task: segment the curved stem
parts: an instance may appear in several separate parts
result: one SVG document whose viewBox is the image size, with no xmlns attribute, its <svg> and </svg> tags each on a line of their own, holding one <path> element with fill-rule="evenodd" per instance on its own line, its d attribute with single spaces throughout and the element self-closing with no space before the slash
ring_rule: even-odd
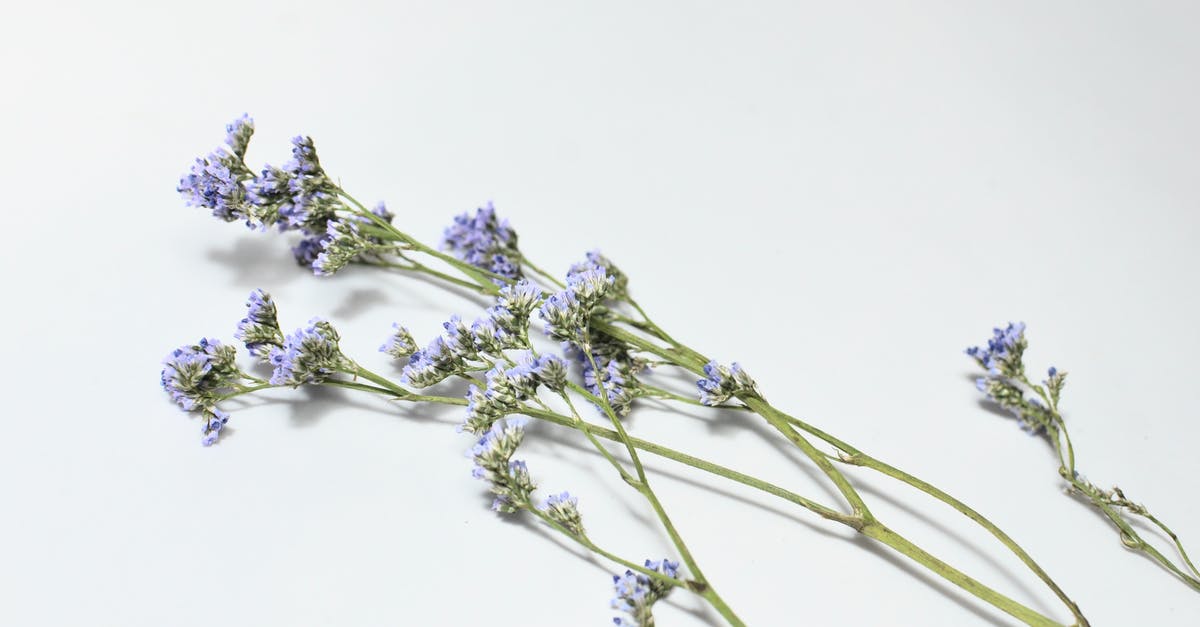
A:
<svg viewBox="0 0 1200 627">
<path fill-rule="evenodd" d="M 866 525 L 861 531 L 865 535 L 879 541 L 920 564 L 955 585 L 1029 625 L 1044 626 L 1059 625 L 1055 621 L 1015 601 L 979 582 L 930 554 L 877 521 Z"/>
<path fill-rule="evenodd" d="M 951 506 L 985 528 L 1012 552 L 1060 598 L 1076 618 L 1077 625 L 1088 625 L 1078 607 L 1025 551 L 995 525 L 969 507 L 928 483 L 866 455 L 847 443 L 819 429 L 779 411 L 769 404 L 759 399 L 752 404 L 744 397 L 742 401 L 770 422 L 774 420 L 790 427 L 795 427 L 820 439 L 852 456 L 856 456 L 861 465 L 868 467 L 916 488 Z M 646 352 L 656 355 L 698 375 L 703 375 L 703 365 L 709 362 L 704 356 L 676 342 L 671 347 L 663 347 L 615 325 L 602 322 L 594 323 L 597 328 Z M 784 430 L 777 424 L 772 424 L 787 437 L 790 429 Z M 789 436 L 792 441 L 803 449 L 803 444 Z M 822 462 L 829 463 L 825 456 L 821 455 Z M 979 597 L 991 603 L 991 598 Z"/>
<path fill-rule="evenodd" d="M 985 529 L 1022 561 L 1039 579 L 1043 581 L 1068 608 L 1076 618 L 1080 626 L 1088 624 L 1078 607 L 1029 554 L 1001 529 L 981 514 L 942 490 L 912 475 L 872 457 L 856 451 L 857 452 L 841 456 L 839 460 L 845 463 L 870 469 L 900 481 L 925 493 L 948 505 Z"/>
</svg>

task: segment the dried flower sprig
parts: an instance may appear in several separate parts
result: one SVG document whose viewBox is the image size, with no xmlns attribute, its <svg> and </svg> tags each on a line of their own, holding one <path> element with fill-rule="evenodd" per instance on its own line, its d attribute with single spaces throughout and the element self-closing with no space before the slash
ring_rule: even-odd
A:
<svg viewBox="0 0 1200 627">
<path fill-rule="evenodd" d="M 527 345 L 529 365 L 539 357 L 528 342 L 528 323 L 509 320 L 515 309 L 498 302 L 486 317 L 469 326 L 455 318 L 446 324 L 446 333 L 412 354 L 401 382 L 419 388 L 451 378 L 469 379 L 467 398 L 450 401 L 470 408 L 462 429 L 479 435 L 515 412 L 580 430 L 654 509 L 692 576 L 681 584 L 659 572 L 615 558 L 574 534 L 579 543 L 653 580 L 685 587 L 702 596 L 732 624 L 741 624 L 700 571 L 651 488 L 637 451 L 651 452 L 770 493 L 882 543 L 984 601 L 1030 625 L 1052 625 L 1055 621 L 958 571 L 889 528 L 878 519 L 836 463 L 870 469 L 914 487 L 943 502 L 989 531 L 1064 602 L 1078 626 L 1088 624 L 1077 606 L 1019 545 L 982 515 L 938 488 L 875 458 L 770 404 L 740 366 L 725 368 L 665 332 L 630 295 L 627 277 L 602 255 L 591 253 L 571 270 L 565 282 L 539 268 L 517 247 L 515 230 L 497 217 L 491 204 L 472 215 L 464 213 L 447 232 L 442 252 L 426 245 L 370 211 L 324 175 L 309 141 L 295 143 L 293 164 L 282 171 L 264 168 L 262 176 L 237 174 L 249 190 L 270 189 L 275 195 L 247 192 L 247 202 L 233 192 L 224 202 L 265 225 L 272 215 L 271 203 L 308 206 L 297 223 L 289 219 L 281 229 L 297 226 L 306 235 L 327 230 L 329 220 L 353 220 L 372 243 L 346 262 L 424 274 L 446 285 L 494 298 L 535 276 L 547 289 L 538 288 L 529 280 L 520 288 L 537 308 L 552 335 L 579 367 L 578 379 L 566 378 L 559 393 L 571 409 L 567 415 L 552 412 L 528 387 L 541 376 L 509 355 L 499 358 L 496 352 Z M 752 477 L 629 435 L 621 421 L 640 398 L 735 409 L 756 413 L 804 454 L 838 490 L 849 510 L 822 504 Z M 358 368 L 356 374 L 374 385 L 330 377 L 318 382 L 369 391 L 389 390 L 397 399 L 440 402 Z M 655 385 L 647 378 L 658 368 L 678 368 L 698 376 L 697 397 L 688 398 Z M 588 422 L 575 408 L 572 395 L 594 404 L 611 423 L 611 429 Z M 523 508 L 556 529 L 573 536 L 565 523 L 550 516 L 551 506 Z M 623 443 L 633 472 L 598 442 L 599 437 Z M 416 345 L 398 334 L 389 343 L 401 357 Z M 336 243 L 336 237 L 307 245 L 313 258 Z M 810 436 L 834 448 L 832 453 L 817 448 Z M 288 182 L 286 189 L 270 182 L 277 179 Z M 486 383 L 476 376 L 486 371 Z"/>
<path fill-rule="evenodd" d="M 613 440 L 794 500 L 803 501 L 802 497 L 703 460 L 587 422 L 573 407 L 570 415 L 558 414 L 536 396 L 541 388 L 570 401 L 567 391 L 584 389 L 568 380 L 567 364 L 557 355 L 535 353 L 521 324 L 511 319 L 514 311 L 528 319 L 539 297 L 520 284 L 503 291 L 485 316 L 504 329 L 518 355 L 510 355 L 507 348 L 486 349 L 478 346 L 475 337 L 457 317 L 452 317 L 433 344 L 444 348 L 451 365 L 440 371 L 438 381 L 453 376 L 469 382 L 467 399 L 420 394 L 362 367 L 340 350 L 338 333 L 331 324 L 318 318 L 290 334 L 272 336 L 278 343 L 268 352 L 261 349 L 260 335 L 245 331 L 251 323 L 278 328 L 274 300 L 262 290 L 253 291 L 247 303 L 248 313 L 237 328 L 250 354 L 273 369 L 270 379 L 258 378 L 236 366 L 236 348 L 206 339 L 196 346 L 181 348 L 171 355 L 162 373 L 163 388 L 185 409 L 207 414 L 205 445 L 213 444 L 229 416 L 216 405 L 223 400 L 269 389 L 327 385 L 380 394 L 398 401 L 465 405 L 466 419 L 459 429 L 473 434 L 478 438 L 469 451 L 474 463 L 473 476 L 488 482 L 495 511 L 508 514 L 527 512 L 585 547 L 625 567 L 643 581 L 651 582 L 659 597 L 678 585 L 701 595 L 735 626 L 742 623 L 709 583 L 698 575 L 688 580 L 662 570 L 655 564 L 639 565 L 599 547 L 586 533 L 576 497 L 562 491 L 538 502 L 532 497 L 537 487 L 526 463 L 514 457 L 525 436 L 523 415 L 582 431 L 599 450 L 605 451 L 597 438 Z M 694 561 L 647 480 L 633 486 L 651 501 L 673 541 L 693 565 Z M 397 336 L 382 348 L 393 354 L 415 346 L 406 330 L 397 326 Z M 492 364 L 485 374 L 486 387 L 481 390 L 477 376 L 487 364 Z M 413 351 L 408 366 L 426 358 Z M 588 392 L 581 391 L 588 400 L 597 401 Z"/>
<path fill-rule="evenodd" d="M 1039 384 L 1029 380 L 1024 360 L 1024 353 L 1028 345 L 1023 322 L 1010 323 L 1002 328 L 995 328 L 986 345 L 967 348 L 965 352 L 987 373 L 976 380 L 976 387 L 994 403 L 1014 414 L 1022 429 L 1031 435 L 1045 438 L 1054 446 L 1059 462 L 1058 474 L 1066 483 L 1065 491 L 1099 509 L 1115 526 L 1121 542 L 1125 547 L 1149 556 L 1193 589 L 1200 590 L 1200 572 L 1191 560 L 1176 533 L 1139 503 L 1130 500 L 1119 486 L 1104 490 L 1090 481 L 1076 469 L 1076 454 L 1059 407 L 1060 398 L 1065 384 L 1067 373 L 1052 366 L 1048 368 L 1046 378 Z M 1183 563 L 1182 567 L 1171 560 L 1138 533 L 1130 521 L 1134 517 L 1140 517 L 1148 521 L 1169 537 Z"/>
</svg>

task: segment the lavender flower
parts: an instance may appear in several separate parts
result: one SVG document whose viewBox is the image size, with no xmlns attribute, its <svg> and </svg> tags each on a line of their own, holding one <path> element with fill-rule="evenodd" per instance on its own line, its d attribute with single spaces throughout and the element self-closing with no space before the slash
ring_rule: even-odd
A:
<svg viewBox="0 0 1200 627">
<path fill-rule="evenodd" d="M 470 332 L 476 352 L 491 355 L 500 355 L 506 349 L 515 347 L 516 340 L 512 335 L 500 329 L 494 316 L 488 315 L 475 320 L 471 325 Z M 500 310 L 503 314 L 507 314 L 507 310 Z"/>
<path fill-rule="evenodd" d="M 543 291 L 538 287 L 524 278 L 516 282 L 502 287 L 498 296 L 497 305 L 508 311 L 516 320 L 527 319 L 543 300 Z"/>
<path fill-rule="evenodd" d="M 986 348 L 978 347 L 971 347 L 964 351 L 993 376 L 1020 377 L 1024 375 L 1024 366 L 1022 362 L 1023 353 L 1027 345 L 1024 335 L 1025 324 L 1021 322 L 1015 323 L 1010 322 L 1004 329 L 998 328 L 993 329 L 993 337 L 989 339 Z"/>
<path fill-rule="evenodd" d="M 448 377 L 463 372 L 464 363 L 461 357 L 451 350 L 444 337 L 439 336 L 423 349 L 417 351 L 412 354 L 408 363 L 403 370 L 401 377 L 401 382 L 407 385 L 421 388 L 428 387 L 440 382 Z"/>
<path fill-rule="evenodd" d="M 490 201 L 486 207 L 478 208 L 473 216 L 465 212 L 456 217 L 453 224 L 445 229 L 442 244 L 442 248 L 451 252 L 458 258 L 479 268 L 513 279 L 521 279 L 521 270 L 519 265 L 520 253 L 517 247 L 517 237 L 506 221 L 497 220 L 493 206 Z"/>
<path fill-rule="evenodd" d="M 228 148 L 222 147 L 201 158 L 196 159 L 189 172 L 181 177 L 177 190 L 184 196 L 186 205 L 209 208 L 214 216 L 225 221 L 245 220 L 249 223 L 252 219 L 248 192 L 245 182 L 254 177 L 243 161 L 248 143 L 254 131 L 253 120 L 244 115 L 226 126 L 227 134 L 225 143 Z"/>
<path fill-rule="evenodd" d="M 255 130 L 253 120 L 246 113 L 226 126 L 227 135 L 225 142 L 235 156 L 240 160 L 244 160 L 245 154 L 250 140 Z"/>
<path fill-rule="evenodd" d="M 190 171 L 181 178 L 177 189 L 184 197 L 187 205 L 207 208 L 211 210 L 213 216 L 228 222 L 249 218 L 245 187 L 243 183 L 249 173 L 234 156 L 222 151 L 216 151 L 203 158 L 197 158 Z"/>
<path fill-rule="evenodd" d="M 409 357 L 418 350 L 416 343 L 408 329 L 402 326 L 397 323 L 393 323 L 394 332 L 387 342 L 382 345 L 379 350 L 392 356 L 398 359 Z"/>
<path fill-rule="evenodd" d="M 233 337 L 243 342 L 250 353 L 264 359 L 275 349 L 283 345 L 283 335 L 278 324 L 276 307 L 269 294 L 259 288 L 251 292 L 246 303 L 248 315 L 239 322 Z"/>
<path fill-rule="evenodd" d="M 604 271 L 606 275 L 613 278 L 611 294 L 617 297 L 623 296 L 627 292 L 628 277 L 610 260 L 597 250 L 586 252 L 585 260 L 571 266 L 568 274 L 575 274 L 598 268 Z"/>
<path fill-rule="evenodd" d="M 312 263 L 313 273 L 319 276 L 326 276 L 331 275 L 343 268 L 372 245 L 360 232 L 357 224 L 352 220 L 332 219 L 327 222 L 326 236 L 320 243 L 321 251 Z"/>
<path fill-rule="evenodd" d="M 228 422 L 229 418 L 229 414 L 215 407 L 209 410 L 209 415 L 202 431 L 202 445 L 209 446 L 216 442 L 222 429 Z"/>
<path fill-rule="evenodd" d="M 711 406 L 716 406 L 739 394 L 746 393 L 756 393 L 756 385 L 752 378 L 735 362 L 728 368 L 715 361 L 711 361 L 703 367 L 706 378 L 697 381 L 701 403 Z"/>
<path fill-rule="evenodd" d="M 1023 362 L 1023 353 L 1027 346 L 1024 323 L 1010 323 L 1004 328 L 995 328 L 986 348 L 972 347 L 964 351 L 982 368 L 987 371 L 987 375 L 976 379 L 976 387 L 993 401 L 1014 414 L 1017 418 L 1022 429 L 1035 436 L 1057 430 L 1052 411 L 1035 397 L 1026 394 L 1025 366 Z M 1057 404 L 1067 374 L 1050 367 L 1046 383 L 1052 403 Z"/>
<path fill-rule="evenodd" d="M 593 308 L 601 302 L 615 280 L 607 275 L 602 267 L 589 267 L 581 271 L 569 273 L 567 277 L 567 285 L 565 289 L 548 297 L 539 309 L 539 315 L 546 323 L 545 330 L 552 338 L 581 345 L 587 343 L 587 327 Z"/>
<path fill-rule="evenodd" d="M 565 385 L 566 367 L 562 359 L 554 355 L 535 356 L 528 351 L 512 366 L 508 368 L 498 364 L 486 373 L 486 389 L 481 390 L 477 385 L 471 385 L 466 396 L 468 403 L 464 421 L 457 430 L 479 434 L 484 433 L 491 428 L 498 419 L 519 410 L 522 402 L 535 395 L 539 386 L 543 385 L 555 391 L 561 391 Z"/>
<path fill-rule="evenodd" d="M 394 219 L 395 215 L 388 209 L 383 201 L 380 201 L 368 212 L 377 218 L 382 221 L 390 224 Z M 359 224 L 365 226 L 377 226 L 378 222 L 367 215 L 355 214 L 350 219 Z M 366 236 L 366 239 L 373 244 L 382 244 L 386 243 L 383 239 L 372 236 Z"/>
<path fill-rule="evenodd" d="M 476 337 L 473 331 L 461 319 L 459 315 L 452 315 L 448 321 L 442 324 L 446 332 L 445 336 L 447 348 L 461 360 L 475 359 L 479 357 L 476 347 Z"/>
<path fill-rule="evenodd" d="M 287 385 L 295 387 L 305 384 L 319 384 L 337 371 L 350 367 L 351 363 L 342 353 L 338 344 L 340 337 L 330 323 L 319 318 L 311 319 L 308 326 L 297 330 L 286 337 L 282 346 L 273 349 L 269 355 L 269 362 L 275 367 L 270 382 L 274 385 Z"/>
<path fill-rule="evenodd" d="M 323 237 L 315 236 L 302 238 L 291 250 L 296 261 L 301 266 L 306 267 L 311 269 L 318 258 L 322 251 L 322 243 Z"/>
<path fill-rule="evenodd" d="M 495 497 L 492 508 L 499 512 L 511 513 L 529 506 L 531 494 L 535 488 L 524 462 L 511 459 L 524 437 L 524 420 L 512 419 L 504 422 L 497 422 L 477 443 L 470 451 L 475 463 L 473 476 L 491 482 L 491 490 Z"/>
<path fill-rule="evenodd" d="M 630 365 L 617 359 L 598 359 L 596 365 L 603 364 L 598 371 L 592 364 L 592 360 L 585 360 L 582 365 L 582 371 L 585 388 L 595 395 L 607 399 L 609 405 L 619 417 L 627 415 L 631 410 L 636 382 L 633 376 Z"/>
<path fill-rule="evenodd" d="M 545 499 L 540 508 L 552 520 L 577 537 L 582 537 L 586 536 L 578 506 L 578 499 L 565 491 L 559 494 L 551 495 Z"/>
<path fill-rule="evenodd" d="M 671 592 L 674 587 L 642 573 L 627 570 L 624 575 L 614 575 L 613 578 L 616 595 L 611 602 L 612 607 L 626 613 L 632 618 L 632 622 L 620 617 L 614 618 L 614 623 L 619 626 L 651 627 L 655 624 L 651 606 Z M 645 560 L 645 568 L 678 580 L 678 563 L 664 559 L 660 561 Z"/>
<path fill-rule="evenodd" d="M 203 431 L 202 443 L 207 446 L 216 441 L 219 432 L 229 418 L 228 414 L 218 409 L 215 403 L 241 380 L 242 375 L 235 362 L 236 352 L 234 347 L 222 345 L 219 341 L 203 338 L 197 344 L 180 347 L 166 357 L 161 375 L 161 382 L 164 389 L 179 406 L 186 411 L 198 411 L 207 416 Z"/>
<path fill-rule="evenodd" d="M 164 359 L 164 366 L 161 373 L 161 382 L 164 389 L 181 408 L 187 411 L 206 409 L 212 407 L 218 397 L 240 380 L 240 372 L 235 362 L 236 352 L 233 346 L 226 346 L 215 340 L 202 337 L 196 345 L 186 345 L 176 349 Z"/>
</svg>

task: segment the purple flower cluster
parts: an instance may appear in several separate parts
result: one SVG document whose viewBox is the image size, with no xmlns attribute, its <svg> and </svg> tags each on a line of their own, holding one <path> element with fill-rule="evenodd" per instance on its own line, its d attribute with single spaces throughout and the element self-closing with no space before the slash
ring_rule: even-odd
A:
<svg viewBox="0 0 1200 627">
<path fill-rule="evenodd" d="M 706 378 L 697 381 L 701 403 L 711 406 L 716 406 L 739 394 L 756 391 L 756 385 L 752 378 L 745 372 L 737 362 L 732 363 L 728 368 L 715 361 L 711 361 L 703 367 Z"/>
<path fill-rule="evenodd" d="M 606 274 L 603 268 L 596 266 L 590 266 L 577 272 L 572 272 L 567 275 L 567 285 L 565 289 L 549 296 L 539 309 L 539 315 L 545 322 L 545 331 L 551 338 L 585 346 L 588 342 L 587 329 L 592 310 L 602 301 L 615 280 Z"/>
<path fill-rule="evenodd" d="M 517 236 L 506 220 L 498 220 L 493 206 L 490 201 L 486 207 L 478 208 L 473 216 L 468 211 L 456 217 L 453 224 L 445 229 L 441 248 L 450 252 L 460 259 L 474 266 L 511 279 L 521 279 L 520 253 L 517 247 Z"/>
<path fill-rule="evenodd" d="M 396 323 L 393 323 L 394 332 L 385 343 L 380 346 L 379 351 L 387 354 L 397 359 L 408 358 L 419 349 L 413 337 L 407 328 Z"/>
<path fill-rule="evenodd" d="M 275 368 L 269 383 L 273 385 L 284 385 L 296 387 L 305 384 L 320 383 L 337 371 L 347 368 L 351 365 L 339 348 L 339 335 L 329 322 L 314 317 L 307 326 L 299 329 L 286 337 L 282 345 L 271 350 L 267 361 Z"/>
<path fill-rule="evenodd" d="M 228 222 L 243 219 L 249 223 L 252 219 L 246 181 L 253 178 L 252 173 L 245 164 L 243 159 L 248 142 L 254 131 L 253 120 L 244 115 L 227 126 L 226 147 L 219 148 L 204 157 L 197 158 L 187 173 L 181 177 L 177 190 L 183 195 L 188 206 L 204 207 L 211 210 L 213 216 Z"/>
<path fill-rule="evenodd" d="M 161 372 L 161 384 L 173 401 L 186 411 L 196 411 L 205 414 L 202 443 L 207 446 L 215 442 L 222 427 L 227 423 L 229 416 L 215 406 L 221 396 L 233 388 L 243 377 L 235 362 L 236 352 L 234 347 L 224 345 L 216 340 L 203 338 L 195 345 L 187 345 L 176 349 L 164 359 L 164 366 Z"/>
<path fill-rule="evenodd" d="M 535 356 L 530 352 L 519 358 L 514 366 L 506 368 L 501 365 L 494 366 L 486 375 L 486 389 L 473 384 L 469 386 L 466 398 L 468 402 L 464 421 L 457 430 L 480 434 L 487 432 L 501 418 L 519 409 L 523 401 L 535 395 L 538 387 L 542 385 L 558 393 L 566 386 L 566 364 L 560 357 L 550 354 Z"/>
<path fill-rule="evenodd" d="M 312 139 L 304 135 L 292 138 L 292 157 L 282 168 L 265 165 L 257 176 L 245 163 L 244 156 L 254 129 L 252 120 L 244 116 L 227 126 L 226 148 L 219 149 L 206 157 L 197 159 L 190 172 L 181 179 L 178 189 L 190 205 L 210 208 L 215 216 L 227 221 L 243 219 L 249 227 L 265 230 L 271 226 L 281 231 L 297 230 L 303 237 L 291 251 L 299 264 L 312 268 L 318 274 L 328 274 L 348 263 L 347 229 L 341 226 L 331 230 L 330 223 L 337 220 L 339 211 L 352 213 L 339 198 L 340 189 L 322 168 Z M 381 203 L 371 212 L 389 223 L 393 216 Z M 355 221 L 370 221 L 369 217 L 357 214 Z"/>
<path fill-rule="evenodd" d="M 986 371 L 985 376 L 976 379 L 976 387 L 994 402 L 1013 413 L 1017 418 L 1022 429 L 1034 436 L 1057 429 L 1052 409 L 1036 396 L 1026 394 L 1026 380 L 1023 354 L 1027 346 L 1024 323 L 1009 323 L 1006 327 L 993 329 L 993 336 L 989 339 L 986 347 L 970 347 L 964 352 Z M 1067 374 L 1051 367 L 1044 383 L 1050 402 L 1057 404 Z"/>
<path fill-rule="evenodd" d="M 627 570 L 624 575 L 613 575 L 613 581 L 616 594 L 611 603 L 612 607 L 629 615 L 632 621 L 621 617 L 615 617 L 612 622 L 619 627 L 645 627 L 654 625 L 652 605 L 669 594 L 673 586 L 639 572 Z M 665 559 L 660 561 L 646 560 L 644 564 L 647 569 L 660 573 L 673 579 L 679 579 L 679 563 Z"/>
<path fill-rule="evenodd" d="M 454 315 L 443 325 L 445 333 L 435 339 L 423 349 L 413 352 L 402 374 L 402 383 L 419 387 L 428 387 L 456 374 L 464 372 L 468 362 L 479 360 L 482 353 L 499 357 L 505 350 L 529 348 L 527 331 L 530 312 L 541 302 L 541 290 L 524 280 L 500 289 L 496 303 L 487 309 L 484 315 L 468 326 L 459 316 Z"/>
<path fill-rule="evenodd" d="M 552 520 L 577 537 L 582 537 L 586 535 L 582 522 L 581 515 L 578 510 L 578 499 L 565 491 L 558 494 L 552 494 L 544 500 L 540 508 Z"/>
<path fill-rule="evenodd" d="M 482 436 L 470 451 L 475 463 L 472 476 L 490 482 L 492 494 L 496 495 L 491 509 L 500 512 L 510 513 L 529 506 L 532 492 L 536 488 L 523 461 L 511 459 L 524 437 L 524 419 L 511 419 L 495 424 Z"/>
<path fill-rule="evenodd" d="M 986 348 L 977 346 L 966 348 L 965 353 L 972 358 L 992 376 L 1020 377 L 1024 372 L 1022 357 L 1027 344 L 1024 334 L 1025 326 L 1024 322 L 1010 323 L 1004 328 L 993 328 L 993 337 L 988 340 Z"/>
<path fill-rule="evenodd" d="M 344 267 L 361 254 L 371 245 L 370 241 L 361 234 L 358 224 L 354 221 L 339 219 L 330 219 L 326 225 L 326 236 L 320 241 L 318 254 L 311 264 L 314 274 L 321 276 L 332 275 Z"/>
<path fill-rule="evenodd" d="M 607 398 L 609 404 L 620 415 L 627 414 L 634 398 L 633 388 L 629 384 L 632 374 L 627 363 L 617 359 L 609 359 L 605 362 L 602 358 L 597 361 L 598 370 L 592 366 L 592 360 L 584 360 L 582 364 L 582 373 L 585 388 L 594 395 Z"/>
<path fill-rule="evenodd" d="M 420 388 L 428 387 L 438 383 L 450 376 L 463 372 L 466 364 L 463 357 L 452 350 L 451 346 L 443 336 L 438 336 L 424 348 L 412 353 L 407 364 L 402 371 L 401 382 L 408 385 Z"/>
<path fill-rule="evenodd" d="M 245 112 L 242 116 L 226 125 L 226 131 L 227 133 L 225 143 L 233 154 L 240 160 L 244 160 L 249 142 L 254 132 L 254 122 Z"/>
<path fill-rule="evenodd" d="M 273 349 L 281 347 L 283 343 L 283 336 L 278 323 L 276 306 L 268 293 L 259 288 L 251 292 L 246 303 L 247 315 L 238 324 L 233 337 L 243 342 L 249 352 L 261 358 L 266 358 Z"/>
<path fill-rule="evenodd" d="M 576 274 L 597 268 L 602 269 L 606 275 L 613 278 L 610 295 L 620 297 L 626 293 L 628 281 L 628 277 L 609 259 L 597 250 L 593 250 L 586 253 L 583 261 L 573 264 L 568 271 L 568 275 Z"/>
</svg>

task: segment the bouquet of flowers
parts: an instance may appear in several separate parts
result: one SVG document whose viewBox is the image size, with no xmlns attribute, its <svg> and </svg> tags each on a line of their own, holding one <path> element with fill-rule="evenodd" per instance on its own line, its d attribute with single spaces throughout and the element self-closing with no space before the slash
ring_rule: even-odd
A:
<svg viewBox="0 0 1200 627">
<path fill-rule="evenodd" d="M 178 186 L 188 204 L 207 209 L 217 218 L 261 231 L 296 232 L 293 258 L 318 276 L 333 275 L 351 264 L 424 277 L 434 283 L 477 295 L 479 308 L 474 316 L 449 315 L 440 334 L 421 343 L 398 321 L 379 349 L 403 366 L 398 379 L 367 369 L 341 349 L 339 333 L 331 323 L 318 317 L 291 331 L 280 323 L 278 303 L 264 290 L 251 292 L 233 337 L 243 345 L 252 363 L 239 362 L 237 347 L 208 337 L 176 349 L 166 357 L 160 383 L 176 404 L 201 418 L 203 445 L 218 443 L 231 417 L 221 405 L 229 399 L 271 389 L 329 385 L 405 403 L 457 406 L 474 476 L 486 484 L 494 497 L 492 509 L 504 516 L 526 516 L 612 563 L 616 625 L 654 625 L 653 604 L 677 591 L 701 597 L 732 626 L 743 624 L 679 532 L 641 458 L 648 455 L 668 459 L 759 491 L 861 534 L 1028 625 L 1062 624 L 988 587 L 889 527 L 844 472 L 849 466 L 867 469 L 908 485 L 943 503 L 987 531 L 1061 601 L 1073 625 L 1088 625 L 1080 608 L 1013 538 L 958 498 L 789 413 L 772 402 L 742 365 L 713 359 L 662 329 L 634 297 L 636 282 L 599 251 L 588 252 L 562 275 L 544 270 L 521 251 L 515 229 L 499 217 L 491 204 L 456 217 L 436 247 L 403 230 L 383 203 L 370 208 L 350 194 L 323 168 L 310 137 L 295 137 L 290 160 L 280 167 L 251 168 L 244 159 L 255 126 L 245 115 L 228 126 L 225 145 L 195 162 Z M 1058 405 L 1067 374 L 1053 368 L 1039 385 L 1026 376 L 1024 324 L 1012 324 L 997 330 L 987 346 L 966 350 L 985 372 L 977 385 L 991 400 L 1014 413 L 1023 428 L 1054 443 L 1068 492 L 1099 509 L 1116 527 L 1123 545 L 1151 556 L 1178 579 L 1200 591 L 1200 575 L 1173 531 L 1117 488 L 1101 489 L 1077 472 L 1074 453 Z M 770 427 L 834 488 L 840 502 L 827 503 L 631 433 L 626 418 L 645 400 L 749 413 Z M 544 480 L 519 457 L 531 419 L 575 431 L 644 502 L 670 540 L 675 554 L 649 560 L 620 555 L 603 545 L 585 524 L 586 505 L 560 487 L 541 491 Z M 1176 563 L 1139 534 L 1129 520 L 1146 519 L 1169 536 L 1183 563 Z M 664 380 L 682 372 L 694 379 L 692 394 L 675 391 Z"/>
</svg>

